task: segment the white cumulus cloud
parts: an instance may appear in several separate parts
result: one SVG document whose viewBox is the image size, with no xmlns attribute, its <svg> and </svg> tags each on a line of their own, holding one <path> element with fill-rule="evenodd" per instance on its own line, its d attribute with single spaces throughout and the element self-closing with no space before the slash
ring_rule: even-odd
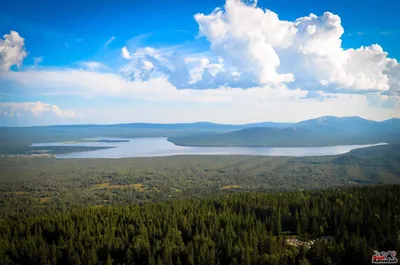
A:
<svg viewBox="0 0 400 265">
<path fill-rule="evenodd" d="M 16 65 L 17 67 L 21 66 L 24 59 L 27 55 L 24 45 L 24 39 L 20 36 L 18 32 L 14 31 L 11 31 L 10 34 L 4 34 L 4 40 L 0 38 L 0 70 L 9 70 L 11 66 Z"/>
<path fill-rule="evenodd" d="M 343 49 L 341 37 L 344 33 L 340 17 L 327 11 L 319 16 L 312 14 L 290 21 L 281 20 L 275 12 L 256 7 L 256 1 L 227 0 L 223 9 L 217 8 L 210 14 L 198 14 L 194 17 L 199 26 L 199 35 L 205 37 L 210 43 L 210 51 L 206 54 L 185 55 L 176 50 L 166 49 L 140 48 L 131 53 L 123 46 L 122 56 L 131 61 L 121 71 L 131 80 L 146 80 L 155 76 L 166 76 L 171 83 L 178 88 L 213 89 L 223 86 L 246 88 L 268 85 L 272 87 L 286 84 L 291 87 L 313 91 L 322 90 L 339 93 L 346 92 L 359 93 L 382 92 L 396 94 L 399 86 L 398 78 L 400 71 L 397 61 L 390 58 L 379 44 L 351 49 Z"/>
<path fill-rule="evenodd" d="M 277 14 L 269 10 L 263 10 L 253 5 L 249 5 L 237 0 L 227 0 L 224 9 L 217 9 L 209 15 L 199 14 L 195 15 L 195 19 L 199 25 L 199 35 L 207 38 L 211 45 L 211 50 L 233 65 L 241 75 L 247 76 L 257 81 L 258 84 L 277 83 L 287 83 L 295 81 L 297 86 L 302 86 L 306 89 L 321 89 L 321 86 L 334 90 L 351 90 L 355 92 L 378 91 L 386 91 L 391 89 L 392 81 L 398 74 L 398 64 L 388 57 L 386 52 L 378 44 L 354 49 L 343 49 L 341 37 L 344 32 L 339 16 L 328 12 L 318 16 L 313 14 L 290 21 L 280 20 Z"/>
</svg>

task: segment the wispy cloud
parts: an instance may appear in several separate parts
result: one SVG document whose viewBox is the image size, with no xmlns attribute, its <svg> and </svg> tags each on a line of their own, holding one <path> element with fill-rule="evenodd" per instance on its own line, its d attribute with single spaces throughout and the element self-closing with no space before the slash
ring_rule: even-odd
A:
<svg viewBox="0 0 400 265">
<path fill-rule="evenodd" d="M 38 101 L 36 102 L 0 102 L 0 116 L 10 117 L 17 116 L 23 116 L 40 117 L 46 114 L 50 114 L 54 115 L 58 117 L 65 117 L 72 118 L 76 116 L 74 111 L 63 111 L 56 105 L 49 104 Z"/>
<path fill-rule="evenodd" d="M 246 101 L 250 101 L 257 100 L 263 96 L 270 99 L 279 100 L 301 98 L 307 95 L 307 91 L 298 89 L 296 90 L 290 90 L 283 86 L 272 89 L 268 87 L 256 87 L 245 90 L 240 88 L 221 87 L 217 89 L 198 90 L 196 89 L 178 89 L 168 81 L 166 77 L 151 78 L 147 81 L 129 81 L 117 74 L 104 72 L 104 73 L 90 71 L 71 69 L 65 69 L 57 71 L 42 71 L 8 72 L 0 78 L 5 82 L 11 82 L 16 84 L 19 88 L 27 92 L 33 88 L 37 95 L 66 95 L 89 96 L 100 96 L 125 97 L 159 101 L 206 102 L 233 102 L 237 100 Z"/>
<path fill-rule="evenodd" d="M 34 64 L 33 65 L 34 67 L 39 65 L 43 60 L 44 57 L 42 56 L 40 57 L 34 57 Z"/>
<path fill-rule="evenodd" d="M 113 36 L 105 42 L 104 45 L 107 46 L 117 38 L 114 36 Z"/>
<path fill-rule="evenodd" d="M 98 70 L 105 69 L 106 67 L 103 63 L 95 61 L 86 61 L 88 62 L 84 62 L 80 63 L 81 65 L 90 70 L 95 71 L 93 70 Z"/>
<path fill-rule="evenodd" d="M 145 43 L 145 41 L 153 35 L 153 33 L 142 33 L 144 34 L 137 35 L 126 41 L 126 45 L 124 46 L 127 46 L 129 50 L 135 50 L 141 47 L 146 46 Z"/>
<path fill-rule="evenodd" d="M 183 33 L 191 33 L 191 31 L 182 29 L 175 29 L 175 31 Z"/>
<path fill-rule="evenodd" d="M 391 117 L 399 117 L 399 105 L 391 104 L 397 108 L 388 108 L 390 105 L 378 103 L 374 106 L 370 106 L 368 95 L 362 95 L 318 92 L 321 98 L 307 97 L 308 91 L 299 89 L 291 90 L 284 86 L 274 88 L 261 86 L 247 89 L 224 87 L 203 90 L 191 89 L 178 89 L 168 82 L 166 78 L 153 78 L 147 81 L 128 81 L 117 74 L 71 69 L 64 69 L 60 71 L 44 71 L 8 72 L 0 78 L 0 86 L 2 80 L 8 83 L 15 83 L 19 90 L 24 93 L 30 93 L 34 90 L 36 95 L 51 96 L 69 95 L 89 98 L 94 97 L 105 97 L 146 100 L 146 105 L 156 107 L 145 117 L 157 121 L 178 121 L 180 116 L 169 115 L 172 111 L 156 109 L 157 102 L 174 102 L 174 111 L 188 114 L 192 120 L 209 120 L 217 122 L 239 122 L 267 120 L 281 120 L 290 121 L 310 118 L 310 113 L 316 117 L 324 115 L 347 116 L 361 116 L 373 119 L 383 119 Z M 132 116 L 128 110 L 119 118 L 134 119 L 140 119 L 140 115 Z M 90 107 L 92 113 L 104 113 L 104 107 Z M 144 113 L 140 108 L 134 108 L 133 103 L 131 112 Z M 387 100 L 391 97 L 382 98 L 377 94 L 376 100 Z M 212 107 L 214 115 L 210 116 L 211 112 L 203 112 Z M 82 113 L 81 106 L 76 109 L 78 113 Z M 117 106 L 115 112 L 119 111 Z"/>
</svg>

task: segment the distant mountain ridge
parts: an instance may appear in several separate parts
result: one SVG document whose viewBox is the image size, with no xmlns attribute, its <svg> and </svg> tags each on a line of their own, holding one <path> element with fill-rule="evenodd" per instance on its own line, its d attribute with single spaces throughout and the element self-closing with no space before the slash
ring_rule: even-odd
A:
<svg viewBox="0 0 400 265">
<path fill-rule="evenodd" d="M 40 126 L 18 127 L 0 127 L 1 128 L 43 128 L 47 127 L 54 128 L 64 128 L 68 127 L 77 128 L 100 127 L 129 127 L 136 128 L 159 129 L 196 129 L 194 128 L 203 129 L 240 129 L 256 127 L 263 127 L 282 128 L 293 125 L 296 123 L 272 122 L 265 122 L 242 124 L 223 124 L 208 122 L 203 122 L 181 123 L 146 123 L 142 122 L 134 123 L 105 124 L 86 124 L 64 125 L 54 125 Z"/>
<path fill-rule="evenodd" d="M 213 135 L 202 136 L 170 137 L 168 140 L 177 145 L 190 146 L 247 146 L 280 147 L 322 146 L 346 145 L 357 144 L 369 144 L 387 142 L 387 143 L 400 142 L 400 119 L 392 119 L 380 122 L 365 119 L 358 117 L 343 117 L 325 116 L 314 119 L 307 120 L 281 127 L 270 128 L 266 127 L 259 127 L 247 128 L 231 132 Z"/>
<path fill-rule="evenodd" d="M 177 145 L 204 146 L 259 146 L 282 147 L 319 146 L 357 144 L 369 144 L 385 142 L 390 143 L 400 142 L 400 119 L 390 119 L 380 122 L 363 119 L 359 117 L 341 117 L 325 116 L 296 123 L 263 122 L 237 125 L 231 124 L 220 124 L 208 122 L 182 123 L 163 124 L 159 123 L 135 123 L 104 125 L 62 125 L 27 127 L 0 127 L 0 153 L 14 154 L 30 152 L 29 145 L 33 143 L 54 142 L 77 140 L 88 138 L 101 137 L 133 138 L 140 137 L 166 137 L 171 142 Z"/>
<path fill-rule="evenodd" d="M 288 123 L 290 122 L 262 122 L 242 124 L 223 124 L 204 121 L 185 123 L 148 123 L 144 122 L 111 124 L 86 124 L 64 125 L 31 126 L 21 127 L 0 127 L 1 128 L 64 128 L 68 127 L 75 128 L 104 127 L 125 127 L 140 128 L 163 129 L 186 129 L 190 128 L 209 129 L 222 129 L 220 128 L 229 129 L 241 129 L 257 127 L 286 128 L 288 127 L 307 128 L 311 126 L 326 126 L 328 127 L 338 123 L 345 124 L 354 125 L 354 123 L 368 125 L 384 124 L 400 126 L 400 119 L 394 118 L 379 122 L 362 118 L 357 116 L 344 117 L 326 116 L 316 118 L 297 122 Z"/>
</svg>

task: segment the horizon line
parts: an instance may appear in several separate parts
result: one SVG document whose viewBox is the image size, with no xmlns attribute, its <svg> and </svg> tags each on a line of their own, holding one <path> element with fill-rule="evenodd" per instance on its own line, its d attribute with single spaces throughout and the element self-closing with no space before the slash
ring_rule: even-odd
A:
<svg viewBox="0 0 400 265">
<path fill-rule="evenodd" d="M 31 125 L 25 126 L 27 125 L 15 126 L 0 126 L 0 128 L 24 128 L 45 127 L 68 126 L 101 126 L 124 125 L 140 124 L 149 125 L 184 125 L 205 123 L 217 125 L 234 126 L 242 126 L 262 123 L 289 124 L 293 125 L 301 122 L 319 119 L 324 118 L 359 118 L 363 120 L 375 122 L 383 122 L 394 119 L 400 119 L 395 117 L 379 121 L 377 120 L 363 118 L 359 116 L 340 116 L 327 115 L 323 116 L 319 116 L 319 117 L 302 120 L 295 122 L 284 122 L 268 121 L 264 121 L 245 123 L 234 124 L 228 123 L 221 123 L 206 121 L 181 122 L 161 123 L 163 122 L 142 122 L 136 121 L 138 122 L 114 123 L 93 123 L 71 124 L 60 124 L 38 125 Z"/>
</svg>

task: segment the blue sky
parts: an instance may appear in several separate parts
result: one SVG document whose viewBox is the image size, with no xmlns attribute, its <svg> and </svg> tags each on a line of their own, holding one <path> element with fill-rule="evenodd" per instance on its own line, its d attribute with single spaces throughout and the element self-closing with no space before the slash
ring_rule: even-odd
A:
<svg viewBox="0 0 400 265">
<path fill-rule="evenodd" d="M 229 123 L 239 123 L 263 121 L 294 121 L 326 115 L 349 116 L 356 115 L 371 119 L 381 120 L 400 116 L 400 66 L 397 62 L 400 58 L 400 27 L 396 10 L 400 9 L 398 1 L 280 1 L 276 0 L 245 3 L 238 0 L 218 1 L 104 1 L 16 1 L 1 7 L 0 13 L 0 36 L 5 35 L 0 42 L 0 117 L 0 126 L 87 123 L 152 122 L 188 122 L 202 120 Z"/>
</svg>

